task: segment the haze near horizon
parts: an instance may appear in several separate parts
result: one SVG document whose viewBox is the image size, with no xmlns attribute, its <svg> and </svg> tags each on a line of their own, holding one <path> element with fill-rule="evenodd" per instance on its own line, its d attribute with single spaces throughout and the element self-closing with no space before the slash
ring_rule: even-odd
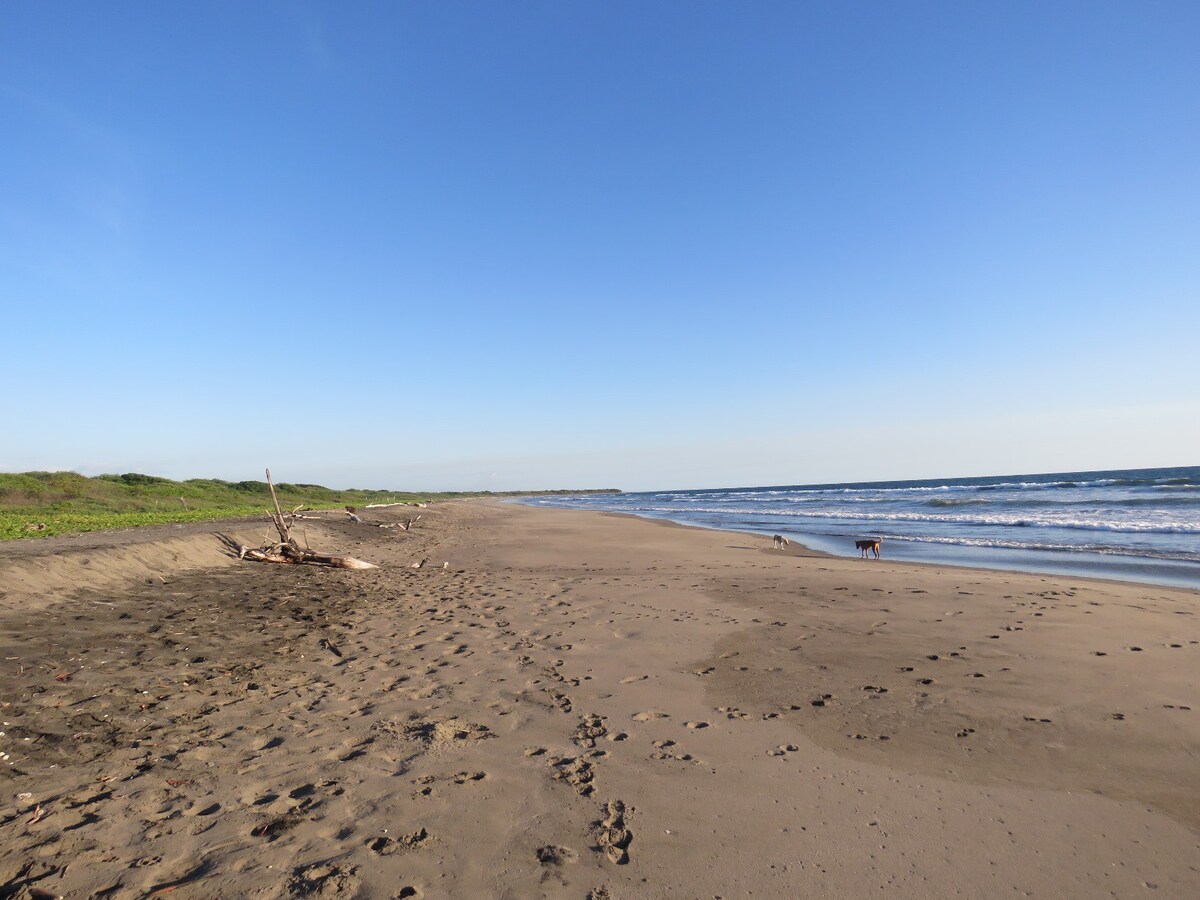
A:
<svg viewBox="0 0 1200 900">
<path fill-rule="evenodd" d="M 793 4 L 536 2 L 514 6 L 455 3 L 338 8 L 316 3 L 7 6 L 0 14 L 0 158 L 0 300 L 8 341 L 0 366 L 7 387 L 0 470 L 135 471 L 170 477 L 260 478 L 265 465 L 286 482 L 424 490 L 620 487 L 628 490 L 841 482 L 1194 465 L 1200 437 L 1194 340 L 1200 332 L 1199 154 L 1200 8 L 1188 3 Z"/>
</svg>

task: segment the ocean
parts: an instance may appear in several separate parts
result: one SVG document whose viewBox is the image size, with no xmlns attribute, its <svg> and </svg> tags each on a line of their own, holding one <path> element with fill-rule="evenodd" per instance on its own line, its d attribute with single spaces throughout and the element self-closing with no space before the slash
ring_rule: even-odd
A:
<svg viewBox="0 0 1200 900">
<path fill-rule="evenodd" d="M 807 547 L 843 556 L 858 556 L 853 540 L 880 536 L 884 558 L 1025 571 L 1097 576 L 1122 580 L 1200 588 L 1200 466 L 1188 467 L 922 480 L 579 495 L 530 498 L 524 501 L 534 505 L 620 512 L 723 530 L 783 535 Z"/>
</svg>

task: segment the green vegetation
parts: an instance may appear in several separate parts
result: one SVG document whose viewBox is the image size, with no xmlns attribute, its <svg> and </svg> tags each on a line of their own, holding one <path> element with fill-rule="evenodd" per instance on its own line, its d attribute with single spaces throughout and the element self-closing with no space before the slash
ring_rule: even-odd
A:
<svg viewBox="0 0 1200 900">
<path fill-rule="evenodd" d="M 202 521 L 241 516 L 264 515 L 272 504 L 266 481 L 229 482 L 217 479 L 192 479 L 181 482 L 139 473 L 86 477 L 73 472 L 33 472 L 17 474 L 0 474 L 0 539 L 24 538 L 145 525 Z M 345 505 L 364 506 L 371 503 L 414 502 L 487 495 L 491 492 L 412 493 L 381 490 L 333 490 L 319 485 L 280 483 L 275 484 L 281 506 L 287 511 L 301 504 L 310 509 L 337 508 Z M 30 526 L 45 525 L 43 530 L 32 530 Z"/>
</svg>

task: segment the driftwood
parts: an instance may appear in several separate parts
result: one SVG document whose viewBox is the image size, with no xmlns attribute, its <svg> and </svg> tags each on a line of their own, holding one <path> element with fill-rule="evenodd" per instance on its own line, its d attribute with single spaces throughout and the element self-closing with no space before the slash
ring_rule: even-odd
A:
<svg viewBox="0 0 1200 900">
<path fill-rule="evenodd" d="M 418 570 L 424 568 L 429 561 L 429 557 L 424 557 L 418 561 L 409 565 L 409 568 Z M 444 561 L 440 567 L 440 570 L 445 571 L 449 570 L 449 561 Z"/>
<path fill-rule="evenodd" d="M 347 505 L 344 509 L 348 523 L 360 524 L 385 529 L 398 528 L 403 531 L 409 531 L 422 516 L 410 517 L 403 522 L 384 523 L 368 522 L 363 520 L 359 514 L 359 508 Z M 327 515 L 307 515 L 301 512 L 306 507 L 298 506 L 289 513 L 282 515 L 283 520 L 289 526 L 297 520 L 330 521 L 331 517 Z M 273 513 L 270 518 L 275 521 L 276 517 Z M 393 505 L 410 505 L 408 504 L 389 504 Z"/>
<path fill-rule="evenodd" d="M 403 523 L 398 522 L 394 523 L 382 523 L 377 526 L 385 529 L 398 528 L 406 532 L 410 530 L 417 520 L 421 518 L 419 514 L 416 518 L 409 518 Z"/>
<path fill-rule="evenodd" d="M 304 515 L 301 511 L 307 507 L 301 505 L 294 508 L 286 517 L 289 523 L 296 520 L 321 520 L 325 517 L 320 516 Z"/>
<path fill-rule="evenodd" d="M 327 514 L 309 515 L 304 512 L 307 508 L 303 505 L 297 506 L 288 513 L 283 513 L 279 505 L 268 469 L 267 478 L 275 508 L 275 513 L 268 512 L 272 523 L 280 535 L 279 544 L 284 545 L 291 539 L 284 537 L 296 520 L 317 521 L 330 521 L 331 517 Z M 348 522 L 386 529 L 398 528 L 406 532 L 410 531 L 422 515 L 407 518 L 404 522 L 380 523 L 364 521 L 359 514 L 361 508 L 347 505 L 343 507 Z M 369 504 L 366 508 L 374 508 L 390 506 L 417 506 L 426 507 L 424 503 L 397 502 L 388 504 Z M 31 529 L 35 526 L 26 526 Z M 266 550 L 266 547 L 258 549 Z"/>
<path fill-rule="evenodd" d="M 374 569 L 377 565 L 351 557 L 317 553 L 308 548 L 302 548 L 290 534 L 291 522 L 298 518 L 311 518 L 298 515 L 303 506 L 296 507 L 289 516 L 285 516 L 280 507 L 269 469 L 266 469 L 266 476 L 274 505 L 274 511 L 270 516 L 280 540 L 257 548 L 247 547 L 228 538 L 223 538 L 232 551 L 236 552 L 239 558 L 279 564 L 312 564 L 351 569 Z"/>
<path fill-rule="evenodd" d="M 238 544 L 239 559 L 247 559 L 280 564 L 312 564 L 351 569 L 375 569 L 376 565 L 353 557 L 326 555 L 284 544 L 276 544 L 268 547 L 250 548 Z"/>
</svg>

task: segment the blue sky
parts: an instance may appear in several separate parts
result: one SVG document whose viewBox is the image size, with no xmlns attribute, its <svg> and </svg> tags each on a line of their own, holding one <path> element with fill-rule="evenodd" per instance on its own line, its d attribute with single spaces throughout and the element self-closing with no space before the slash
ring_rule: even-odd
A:
<svg viewBox="0 0 1200 900">
<path fill-rule="evenodd" d="M 488 489 L 619 486 L 626 489 L 793 483 L 1195 464 L 1200 443 L 1200 115 L 1200 6 L 1194 3 L 900 3 L 546 2 L 514 3 L 31 3 L 0 6 L 0 373 L 4 386 L 0 470 L 139 471 L 176 477 L 256 478 L 267 464 L 279 478 L 349 487 Z"/>
</svg>

